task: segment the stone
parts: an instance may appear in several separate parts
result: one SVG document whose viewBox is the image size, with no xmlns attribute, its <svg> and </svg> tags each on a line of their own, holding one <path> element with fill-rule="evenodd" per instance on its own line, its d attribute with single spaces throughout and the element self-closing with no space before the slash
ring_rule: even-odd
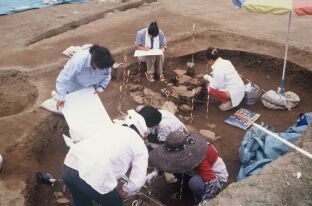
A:
<svg viewBox="0 0 312 206">
<path fill-rule="evenodd" d="M 181 111 L 185 113 L 187 113 L 191 112 L 192 108 L 189 106 L 185 104 L 184 104 L 180 106 L 179 109 Z"/>
<path fill-rule="evenodd" d="M 184 121 L 189 122 L 191 119 L 191 117 L 183 117 Z"/>
<path fill-rule="evenodd" d="M 210 128 L 212 129 L 216 128 L 216 125 L 214 124 L 207 123 L 206 125 Z"/>
<path fill-rule="evenodd" d="M 141 111 L 141 110 L 144 106 L 145 105 L 140 105 L 136 107 L 135 111 L 137 112 Z"/>
<path fill-rule="evenodd" d="M 190 83 L 194 85 L 198 85 L 200 82 L 198 79 L 194 78 L 193 78 L 189 80 L 189 84 Z"/>
<path fill-rule="evenodd" d="M 144 96 L 146 100 L 146 103 L 150 105 L 152 105 L 157 108 L 161 108 L 165 101 L 167 101 L 167 98 L 163 97 L 160 93 L 155 92 L 148 88 L 145 88 L 144 91 Z"/>
<path fill-rule="evenodd" d="M 187 91 L 187 87 L 185 86 L 177 86 L 179 87 L 174 86 L 172 87 L 174 91 L 175 91 L 179 94 Z"/>
<path fill-rule="evenodd" d="M 66 204 L 70 203 L 70 200 L 65 197 L 60 197 L 62 198 L 59 198 L 55 201 L 59 204 Z"/>
<path fill-rule="evenodd" d="M 186 64 L 188 68 L 192 68 L 191 69 L 195 66 L 195 63 L 190 62 L 186 62 L 188 63 Z"/>
<path fill-rule="evenodd" d="M 131 91 L 129 92 L 143 91 L 144 88 L 143 85 L 141 85 L 129 83 L 128 85 L 127 83 L 127 88 Z"/>
<path fill-rule="evenodd" d="M 196 77 L 198 79 L 202 79 L 203 78 L 203 74 L 197 74 Z"/>
<path fill-rule="evenodd" d="M 122 63 L 114 63 L 112 67 L 113 69 L 117 69 L 118 68 L 122 65 L 124 64 Z"/>
<path fill-rule="evenodd" d="M 106 18 L 111 16 L 115 13 L 111 12 L 106 13 L 104 14 L 104 18 Z"/>
<path fill-rule="evenodd" d="M 180 75 L 176 77 L 176 79 L 180 85 L 183 84 L 184 84 L 192 79 L 190 76 L 184 75 Z"/>
<path fill-rule="evenodd" d="M 133 100 L 139 104 L 143 104 L 144 102 L 144 98 L 139 96 L 133 96 L 133 98 L 132 96 Z"/>
<path fill-rule="evenodd" d="M 203 129 L 202 128 L 199 132 L 200 134 L 206 138 L 208 142 L 214 142 L 221 138 L 220 136 L 216 136 L 215 133 L 209 130 Z"/>
<path fill-rule="evenodd" d="M 187 73 L 187 70 L 183 69 L 176 69 L 172 71 L 175 72 L 177 76 L 184 75 Z"/>
<path fill-rule="evenodd" d="M 188 90 L 186 86 L 180 86 L 178 87 L 172 87 L 175 92 L 180 96 L 178 97 L 189 99 L 187 100 L 191 101 L 191 99 L 198 95 L 201 90 L 200 86 L 192 90 Z M 194 90 L 194 92 L 192 91 Z"/>
<path fill-rule="evenodd" d="M 172 102 L 170 101 L 166 101 L 162 107 L 161 108 L 162 110 L 166 110 L 172 113 L 172 114 L 176 114 L 178 110 L 177 106 Z"/>
<path fill-rule="evenodd" d="M 62 192 L 55 192 L 53 193 L 56 199 L 58 199 L 64 197 L 64 193 Z"/>
<path fill-rule="evenodd" d="M 133 99 L 133 100 L 139 104 L 144 104 L 144 98 L 141 92 L 131 92 L 130 95 Z"/>
<path fill-rule="evenodd" d="M 197 128 L 195 128 L 191 125 L 186 125 L 187 130 L 190 132 L 197 132 L 196 129 Z"/>
<path fill-rule="evenodd" d="M 161 98 L 162 97 L 161 94 L 158 93 L 151 90 L 152 89 L 146 88 L 144 90 L 146 96 L 151 96 L 157 98 Z"/>
</svg>

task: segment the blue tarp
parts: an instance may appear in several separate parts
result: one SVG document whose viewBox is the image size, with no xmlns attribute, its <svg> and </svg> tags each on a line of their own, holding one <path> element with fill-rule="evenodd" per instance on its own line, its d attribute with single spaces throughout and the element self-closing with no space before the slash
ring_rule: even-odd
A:
<svg viewBox="0 0 312 206">
<path fill-rule="evenodd" d="M 71 3 L 79 3 L 89 1 L 87 0 L 0 0 L 0 15 L 14 13 L 26 10 L 40 8 L 51 6 L 58 4 Z"/>
<path fill-rule="evenodd" d="M 248 176 L 254 175 L 260 171 L 264 165 L 276 159 L 281 155 L 287 154 L 288 150 L 288 146 L 270 136 L 253 126 L 247 131 L 241 144 L 239 149 L 239 153 L 240 159 L 242 164 L 237 178 L 238 181 L 243 179 Z M 305 121 L 298 120 L 296 124 L 287 129 L 285 132 L 279 133 L 275 133 L 290 142 L 294 143 L 304 132 L 307 129 L 308 125 L 312 124 L 312 112 L 305 114 Z M 274 133 L 274 128 L 268 125 L 264 127 Z M 303 121 L 303 125 L 300 125 Z"/>
</svg>

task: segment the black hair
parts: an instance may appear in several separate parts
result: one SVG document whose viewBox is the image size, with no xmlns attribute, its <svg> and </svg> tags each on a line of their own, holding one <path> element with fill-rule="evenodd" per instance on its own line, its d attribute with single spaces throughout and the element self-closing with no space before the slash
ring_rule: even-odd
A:
<svg viewBox="0 0 312 206">
<path fill-rule="evenodd" d="M 91 62 L 94 63 L 97 68 L 102 69 L 108 68 L 112 66 L 115 62 L 113 57 L 112 56 L 110 52 L 107 48 L 99 46 L 99 45 L 94 44 L 89 50 L 89 51 L 91 55 Z"/>
<path fill-rule="evenodd" d="M 162 118 L 162 114 L 155 108 L 151 106 L 144 106 L 138 113 L 145 119 L 146 125 L 148 128 L 153 127 L 159 124 Z"/>
<path fill-rule="evenodd" d="M 219 50 L 217 48 L 213 48 L 209 47 L 206 51 L 206 56 L 207 60 L 215 60 L 219 58 L 220 57 Z"/>
<path fill-rule="evenodd" d="M 154 37 L 158 36 L 159 32 L 159 29 L 156 21 L 152 22 L 151 22 L 148 28 L 148 34 L 149 34 L 153 37 Z"/>
</svg>

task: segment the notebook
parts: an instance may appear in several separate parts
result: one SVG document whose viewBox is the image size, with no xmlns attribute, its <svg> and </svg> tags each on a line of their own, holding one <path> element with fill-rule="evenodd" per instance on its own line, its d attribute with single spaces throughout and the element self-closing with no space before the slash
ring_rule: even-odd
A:
<svg viewBox="0 0 312 206">
<path fill-rule="evenodd" d="M 247 130 L 251 125 L 251 123 L 247 121 L 247 119 L 253 122 L 255 122 L 260 116 L 260 114 L 253 112 L 243 108 L 240 108 L 239 110 L 235 112 L 235 113 L 225 120 L 225 124 L 226 123 L 244 130 Z"/>
</svg>

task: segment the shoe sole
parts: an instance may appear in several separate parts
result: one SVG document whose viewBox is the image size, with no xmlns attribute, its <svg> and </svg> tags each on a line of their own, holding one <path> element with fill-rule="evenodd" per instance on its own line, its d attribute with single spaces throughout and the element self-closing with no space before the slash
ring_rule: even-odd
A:
<svg viewBox="0 0 312 206">
<path fill-rule="evenodd" d="M 148 81 L 152 82 L 156 82 L 155 81 L 154 79 L 149 79 L 148 76 L 147 72 L 145 72 L 145 75 Z"/>
<path fill-rule="evenodd" d="M 220 108 L 220 107 L 218 108 L 222 111 L 226 111 L 232 109 L 234 107 L 226 108 Z"/>
</svg>

